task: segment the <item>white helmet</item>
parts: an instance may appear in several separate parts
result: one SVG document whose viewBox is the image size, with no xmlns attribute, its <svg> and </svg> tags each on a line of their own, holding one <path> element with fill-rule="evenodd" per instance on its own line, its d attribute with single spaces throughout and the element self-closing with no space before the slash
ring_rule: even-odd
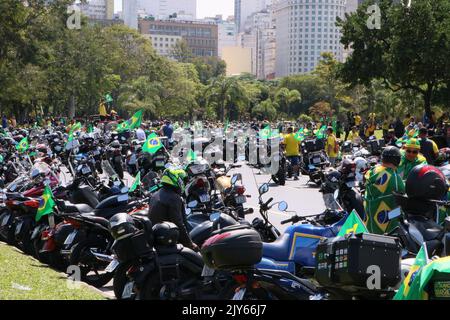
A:
<svg viewBox="0 0 450 320">
<path fill-rule="evenodd" d="M 363 182 L 364 175 L 367 170 L 370 169 L 370 166 L 367 160 L 366 159 L 361 157 L 358 157 L 354 159 L 354 161 L 356 166 L 355 170 L 356 176 L 356 178 L 359 182 Z"/>
</svg>

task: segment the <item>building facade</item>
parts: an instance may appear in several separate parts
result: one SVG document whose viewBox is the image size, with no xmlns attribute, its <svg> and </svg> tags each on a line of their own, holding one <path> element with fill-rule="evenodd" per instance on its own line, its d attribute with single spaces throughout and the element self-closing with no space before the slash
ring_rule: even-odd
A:
<svg viewBox="0 0 450 320">
<path fill-rule="evenodd" d="M 165 19 L 174 14 L 181 15 L 185 17 L 191 17 L 191 19 L 196 19 L 197 4 L 197 0 L 138 0 L 138 9 L 144 10 L 146 14 L 151 15 L 158 19 Z"/>
<path fill-rule="evenodd" d="M 86 3 L 75 3 L 79 7 L 82 14 L 93 20 L 112 20 L 114 13 L 114 0 L 91 0 Z"/>
<path fill-rule="evenodd" d="M 122 0 L 122 12 L 124 23 L 129 27 L 133 29 L 138 29 L 138 15 L 137 13 L 138 9 L 137 4 L 137 0 Z"/>
<path fill-rule="evenodd" d="M 336 18 L 339 17 L 343 19 L 346 11 L 346 0 L 283 0 L 276 5 L 275 12 L 276 25 L 277 29 L 276 36 L 276 76 L 281 77 L 295 74 L 311 72 L 316 66 L 320 58 L 322 52 L 331 52 L 338 61 L 343 61 L 343 47 L 340 43 L 341 34 L 339 28 L 335 26 Z"/>
<path fill-rule="evenodd" d="M 266 7 L 272 3 L 272 0 L 235 0 L 235 4 L 234 11 L 235 20 L 238 32 L 243 32 L 246 21 L 250 15 L 256 12 L 266 9 Z"/>
<path fill-rule="evenodd" d="M 139 30 L 141 34 L 153 36 L 168 36 L 179 37 L 185 41 L 192 52 L 194 56 L 201 57 L 218 56 L 218 28 L 217 24 L 209 22 L 193 21 L 165 20 L 156 20 L 152 21 L 148 19 L 141 19 L 139 22 Z"/>
</svg>

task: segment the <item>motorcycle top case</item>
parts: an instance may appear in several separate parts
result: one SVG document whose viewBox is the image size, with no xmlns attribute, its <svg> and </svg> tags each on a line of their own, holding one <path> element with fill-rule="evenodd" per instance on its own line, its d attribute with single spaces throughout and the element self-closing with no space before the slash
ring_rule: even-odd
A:
<svg viewBox="0 0 450 320">
<path fill-rule="evenodd" d="M 305 140 L 303 143 L 302 147 L 305 152 L 313 152 L 317 151 L 324 150 L 325 146 L 325 141 L 322 139 L 314 139 L 312 140 Z"/>
<path fill-rule="evenodd" d="M 112 249 L 115 253 L 117 257 L 120 262 L 126 262 L 135 260 L 141 257 L 147 256 L 153 253 L 151 241 L 148 234 L 141 230 L 128 237 L 123 238 L 114 242 Z"/>
<path fill-rule="evenodd" d="M 367 281 L 374 271 L 373 268 L 379 268 L 381 276 L 381 285 L 380 289 L 386 289 L 389 287 L 394 287 L 401 281 L 401 248 L 396 238 L 379 235 L 365 233 L 348 237 L 339 237 L 326 239 L 318 244 L 316 252 L 316 266 L 315 277 L 321 286 L 328 287 L 358 287 L 367 289 Z"/>
<path fill-rule="evenodd" d="M 250 268 L 259 263 L 262 258 L 262 250 L 263 244 L 260 235 L 254 230 L 246 226 L 232 226 L 221 229 L 214 235 L 205 241 L 202 247 L 201 252 L 204 262 L 208 267 L 221 270 L 244 269 Z"/>
</svg>

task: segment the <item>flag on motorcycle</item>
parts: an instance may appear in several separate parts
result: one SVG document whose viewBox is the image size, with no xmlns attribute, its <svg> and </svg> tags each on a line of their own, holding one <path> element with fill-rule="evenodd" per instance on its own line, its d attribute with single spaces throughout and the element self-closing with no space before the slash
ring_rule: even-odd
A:
<svg viewBox="0 0 450 320">
<path fill-rule="evenodd" d="M 140 127 L 141 123 L 142 123 L 143 115 L 143 110 L 139 110 L 134 114 L 130 120 L 128 120 L 130 130 L 131 129 L 135 129 L 139 127 Z"/>
<path fill-rule="evenodd" d="M 422 245 L 410 270 L 403 283 L 393 299 L 396 300 L 410 300 L 411 298 L 414 300 L 420 300 L 421 295 L 419 291 L 420 283 L 421 282 L 416 279 L 420 279 L 420 275 L 423 269 L 429 262 L 427 250 L 426 245 Z"/>
<path fill-rule="evenodd" d="M 29 145 L 27 137 L 24 137 L 18 144 L 16 147 L 19 153 L 22 153 L 29 149 Z"/>
<path fill-rule="evenodd" d="M 187 154 L 187 161 L 192 162 L 190 161 L 194 161 L 198 158 L 197 157 L 196 153 L 192 150 L 190 149 Z"/>
<path fill-rule="evenodd" d="M 145 152 L 152 154 L 156 153 L 159 149 L 163 147 L 160 139 L 157 135 L 156 133 L 152 133 L 147 139 L 144 144 L 142 148 L 142 151 Z"/>
<path fill-rule="evenodd" d="M 347 218 L 345 222 L 341 228 L 337 236 L 343 237 L 348 234 L 353 233 L 353 234 L 368 233 L 368 231 L 365 225 L 355 210 L 353 210 L 349 216 Z"/>
<path fill-rule="evenodd" d="M 80 122 L 78 122 L 72 126 L 69 132 L 69 136 L 73 136 L 74 133 L 82 128 L 82 126 Z"/>
<path fill-rule="evenodd" d="M 47 185 L 44 190 L 42 197 L 40 200 L 40 205 L 37 211 L 37 213 L 35 219 L 37 223 L 43 216 L 48 215 L 48 214 L 53 212 L 53 207 L 55 206 L 55 202 L 54 202 L 52 193 L 50 187 Z"/>
<path fill-rule="evenodd" d="M 87 132 L 90 133 L 94 132 L 94 129 L 92 124 L 89 124 L 88 127 Z"/>
<path fill-rule="evenodd" d="M 141 178 L 140 178 L 141 176 L 139 171 L 135 178 L 133 185 L 130 187 L 129 192 L 130 193 L 136 190 L 138 186 L 139 186 L 141 182 Z"/>
</svg>

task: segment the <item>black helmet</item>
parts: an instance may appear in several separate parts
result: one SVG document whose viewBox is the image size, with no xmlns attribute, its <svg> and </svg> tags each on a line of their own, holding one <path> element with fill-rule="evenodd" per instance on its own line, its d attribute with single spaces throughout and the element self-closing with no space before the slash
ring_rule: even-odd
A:
<svg viewBox="0 0 450 320">
<path fill-rule="evenodd" d="M 443 200 L 448 191 L 448 186 L 446 178 L 442 172 L 434 166 L 428 165 L 420 165 L 413 168 L 409 174 L 406 183 L 406 191 L 408 198 L 413 198 L 423 200 Z"/>
<path fill-rule="evenodd" d="M 138 229 L 135 226 L 134 221 L 132 217 L 126 213 L 119 213 L 110 218 L 109 223 L 109 229 L 111 234 L 115 240 L 120 240 L 124 238 L 132 236 Z"/>
<path fill-rule="evenodd" d="M 341 179 L 342 174 L 338 171 L 333 169 L 325 173 L 324 178 L 324 184 L 323 189 L 329 192 L 326 193 L 331 193 L 335 191 L 338 188 L 340 179 Z"/>
<path fill-rule="evenodd" d="M 172 246 L 177 244 L 179 237 L 179 230 L 177 226 L 173 223 L 169 222 L 162 222 L 164 223 L 157 224 L 153 226 L 154 239 L 156 244 L 158 245 L 165 246 Z"/>
<path fill-rule="evenodd" d="M 394 166 L 398 167 L 401 161 L 401 155 L 400 151 L 397 147 L 393 146 L 387 146 L 383 151 L 381 157 L 382 162 L 393 164 Z"/>
</svg>

